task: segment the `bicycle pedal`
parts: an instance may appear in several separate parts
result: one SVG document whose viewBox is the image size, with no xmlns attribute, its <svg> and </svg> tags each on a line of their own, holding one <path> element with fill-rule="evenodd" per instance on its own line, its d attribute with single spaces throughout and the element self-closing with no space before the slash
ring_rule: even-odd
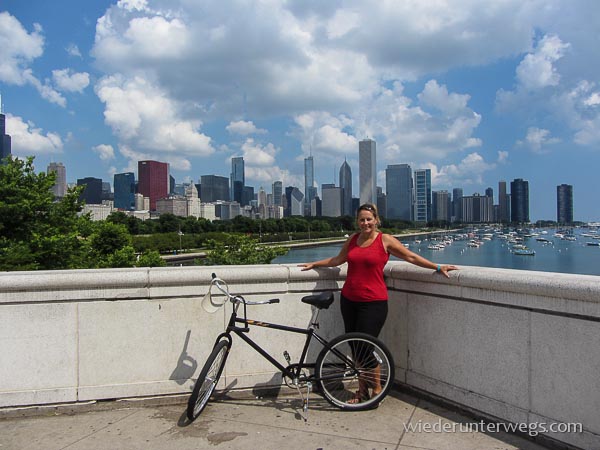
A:
<svg viewBox="0 0 600 450">
<path fill-rule="evenodd" d="M 291 361 L 291 358 L 289 354 L 286 349 L 286 351 L 283 352 L 283 355 L 286 360 L 289 365 Z"/>
</svg>

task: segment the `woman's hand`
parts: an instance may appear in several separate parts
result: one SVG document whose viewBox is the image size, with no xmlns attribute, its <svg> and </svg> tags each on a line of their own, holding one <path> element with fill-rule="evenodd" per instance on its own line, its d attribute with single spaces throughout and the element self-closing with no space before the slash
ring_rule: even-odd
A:
<svg viewBox="0 0 600 450">
<path fill-rule="evenodd" d="M 455 270 L 459 270 L 459 268 L 453 265 L 440 265 L 440 269 L 439 272 L 447 278 L 449 278 L 449 276 L 448 272 L 451 271 Z"/>
<path fill-rule="evenodd" d="M 309 270 L 314 269 L 315 266 L 314 263 L 302 263 L 304 264 L 299 264 L 298 267 L 302 267 L 301 271 L 305 271 Z"/>
</svg>

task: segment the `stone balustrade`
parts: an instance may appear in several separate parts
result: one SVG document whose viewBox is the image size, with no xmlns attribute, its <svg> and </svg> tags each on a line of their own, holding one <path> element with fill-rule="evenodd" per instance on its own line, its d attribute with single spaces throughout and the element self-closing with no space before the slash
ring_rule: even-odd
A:
<svg viewBox="0 0 600 450">
<path fill-rule="evenodd" d="M 185 267 L 0 273 L 0 408 L 10 409 L 40 405 L 188 393 L 217 335 L 223 330 L 231 310 L 229 305 L 213 314 L 206 313 L 199 304 L 208 287 L 212 271 L 228 282 L 231 291 L 253 300 L 279 298 L 281 303 L 249 307 L 249 318 L 306 328 L 311 316 L 311 307 L 300 302 L 301 296 L 325 290 L 339 291 L 345 277 L 345 267 L 303 271 L 292 265 Z M 551 438 L 580 448 L 600 448 L 600 286 L 599 277 L 475 267 L 464 267 L 447 278 L 403 262 L 391 262 L 385 267 L 390 296 L 390 313 L 381 337 L 391 349 L 396 363 L 396 381 L 412 389 L 496 420 L 547 428 L 574 423 L 582 424 L 583 432 L 545 432 Z M 236 339 L 219 388 L 238 389 L 281 384 L 281 379 L 269 364 L 244 343 Z M 298 358 L 304 337 L 261 328 L 252 330 L 252 336 L 276 356 L 286 351 Z M 321 312 L 319 333 L 330 338 L 343 332 L 338 307 Z"/>
</svg>

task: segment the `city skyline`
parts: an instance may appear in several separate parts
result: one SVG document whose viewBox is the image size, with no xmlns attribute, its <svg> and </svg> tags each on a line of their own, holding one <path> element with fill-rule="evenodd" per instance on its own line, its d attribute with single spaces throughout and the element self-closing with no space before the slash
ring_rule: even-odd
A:
<svg viewBox="0 0 600 450">
<path fill-rule="evenodd" d="M 556 219 L 556 186 L 573 185 L 574 220 L 600 221 L 600 210 L 595 201 L 595 169 L 600 161 L 600 88 L 594 38 L 600 3 L 579 1 L 488 2 L 484 12 L 476 2 L 450 1 L 443 4 L 370 2 L 314 3 L 264 1 L 259 3 L 218 2 L 194 5 L 176 0 L 123 0 L 88 2 L 61 0 L 56 2 L 5 0 L 0 8 L 0 36 L 7 44 L 0 47 L 0 92 L 14 156 L 36 156 L 36 169 L 42 171 L 52 162 L 64 163 L 69 183 L 89 176 L 112 181 L 115 173 L 136 172 L 137 160 L 166 161 L 177 182 L 196 182 L 202 175 L 213 174 L 231 179 L 232 158 L 244 157 L 246 185 L 267 190 L 278 179 L 286 186 L 304 187 L 304 159 L 314 157 L 314 186 L 333 183 L 344 160 L 352 170 L 354 196 L 359 194 L 359 141 L 372 138 L 377 144 L 376 185 L 385 188 L 385 169 L 392 164 L 408 164 L 414 169 L 430 169 L 432 191 L 462 189 L 468 197 L 517 178 L 529 180 L 530 220 Z"/>
</svg>

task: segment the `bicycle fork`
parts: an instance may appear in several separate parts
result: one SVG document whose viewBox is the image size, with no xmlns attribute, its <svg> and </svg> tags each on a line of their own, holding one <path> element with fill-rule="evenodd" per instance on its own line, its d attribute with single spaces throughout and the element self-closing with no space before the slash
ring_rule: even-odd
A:
<svg viewBox="0 0 600 450">
<path fill-rule="evenodd" d="M 299 395 L 303 405 L 302 409 L 304 414 L 302 416 L 305 422 L 306 422 L 308 418 L 309 398 L 312 388 L 312 382 L 308 381 L 306 384 L 306 396 L 303 396 L 302 392 L 300 388 L 298 376 L 295 376 L 292 381 Z M 291 359 L 289 354 L 286 349 L 283 354 L 283 355 L 286 360 L 289 366 L 291 363 Z"/>
</svg>

